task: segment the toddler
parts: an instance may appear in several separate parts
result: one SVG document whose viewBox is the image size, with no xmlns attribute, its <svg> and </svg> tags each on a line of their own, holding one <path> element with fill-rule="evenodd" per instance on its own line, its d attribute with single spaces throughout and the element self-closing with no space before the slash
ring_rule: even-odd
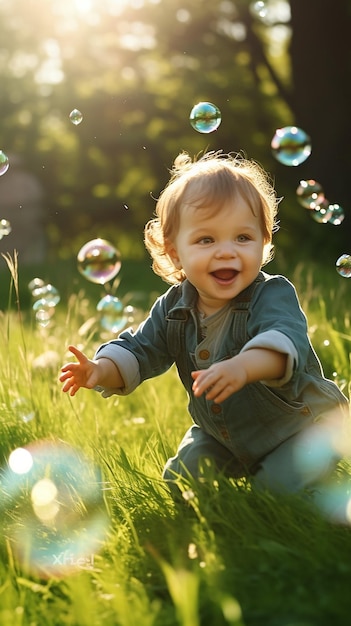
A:
<svg viewBox="0 0 351 626">
<path fill-rule="evenodd" d="M 175 456 L 167 461 L 162 475 L 171 484 L 180 476 L 200 478 L 204 459 L 209 460 L 217 470 L 231 477 L 248 477 L 260 487 L 276 491 L 296 492 L 316 485 L 330 475 L 345 451 L 345 428 L 349 420 L 348 400 L 333 382 L 324 377 L 321 365 L 309 340 L 306 320 L 293 285 L 284 276 L 267 274 L 261 269 L 271 256 L 272 235 L 276 228 L 277 198 L 268 176 L 257 163 L 238 156 L 209 152 L 192 161 L 186 153 L 179 154 L 174 164 L 170 180 L 157 201 L 156 216 L 145 226 L 145 244 L 153 259 L 153 270 L 172 286 L 157 299 L 147 317 L 137 330 L 127 329 L 114 339 L 100 347 L 92 360 L 74 346 L 69 348 L 78 361 L 63 365 L 60 378 L 64 391 L 74 396 L 81 387 L 99 389 L 104 397 L 129 394 L 146 379 L 162 374 L 175 364 L 189 398 L 188 409 L 193 422 L 180 444 Z"/>
</svg>

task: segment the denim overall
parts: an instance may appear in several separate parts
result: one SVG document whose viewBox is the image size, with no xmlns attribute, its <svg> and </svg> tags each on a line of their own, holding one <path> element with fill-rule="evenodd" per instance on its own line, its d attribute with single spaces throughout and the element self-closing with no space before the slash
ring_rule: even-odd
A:
<svg viewBox="0 0 351 626">
<path fill-rule="evenodd" d="M 345 454 L 342 443 L 350 441 L 349 433 L 345 434 L 344 425 L 350 423 L 348 401 L 335 384 L 324 377 L 321 366 L 308 338 L 306 318 L 301 308 L 293 285 L 284 276 L 273 276 L 260 271 L 255 281 L 224 308 L 224 319 L 220 320 L 215 316 L 207 319 L 208 328 L 216 331 L 204 338 L 197 308 L 198 295 L 193 285 L 187 281 L 173 286 L 155 302 L 147 318 L 136 330 L 126 329 L 117 338 L 100 347 L 95 358 L 105 357 L 112 360 L 120 370 L 125 384 L 122 389 L 101 389 L 105 398 L 113 394 L 127 395 L 144 381 L 164 373 L 175 363 L 189 399 L 188 410 L 194 422 L 180 444 L 177 454 L 166 463 L 164 478 L 172 482 L 177 475 L 199 477 L 201 459 L 210 459 L 216 468 L 234 477 L 251 476 L 256 483 L 272 489 L 296 491 L 312 484 L 329 473 Z M 205 394 L 196 398 L 192 391 L 192 371 L 209 367 L 212 363 L 231 358 L 250 347 L 275 349 L 287 354 L 287 360 L 291 365 L 289 373 L 279 381 L 261 381 L 247 385 L 219 404 L 205 399 Z M 218 330 L 212 323 L 218 319 Z"/>
<path fill-rule="evenodd" d="M 325 387 L 326 395 L 330 397 L 323 415 L 313 413 L 308 402 L 286 401 L 268 387 L 259 382 L 248 386 L 219 405 L 202 397 L 195 399 L 191 393 L 188 369 L 197 369 L 198 363 L 194 363 L 194 352 L 190 351 L 192 367 L 185 363 L 185 357 L 190 353 L 185 334 L 189 311 L 176 307 L 170 310 L 167 319 L 167 343 L 170 354 L 174 357 L 180 377 L 189 394 L 189 410 L 195 422 L 186 433 L 180 444 L 176 455 L 169 459 L 164 469 L 163 476 L 166 481 L 173 482 L 177 476 L 201 478 L 203 461 L 210 462 L 216 470 L 235 478 L 249 476 L 257 486 L 275 491 L 295 492 L 314 485 L 329 475 L 343 455 L 339 445 L 343 438 L 345 417 L 347 413 L 346 402 L 340 401 L 343 396 L 333 383 L 323 378 L 317 358 L 311 349 L 308 358 L 308 370 L 319 379 L 317 384 Z M 248 340 L 247 322 L 251 300 L 259 284 L 266 279 L 261 271 L 256 280 L 234 300 L 231 309 L 231 349 L 229 354 L 224 352 L 221 358 L 229 358 L 238 354 Z M 254 419 L 247 420 L 247 406 L 256 412 Z M 237 396 L 237 401 L 233 406 L 233 396 Z"/>
</svg>

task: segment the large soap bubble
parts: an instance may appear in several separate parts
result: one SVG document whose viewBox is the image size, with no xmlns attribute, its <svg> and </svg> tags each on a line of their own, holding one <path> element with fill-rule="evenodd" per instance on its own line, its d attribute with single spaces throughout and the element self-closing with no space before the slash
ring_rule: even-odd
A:
<svg viewBox="0 0 351 626">
<path fill-rule="evenodd" d="M 120 252 L 110 243 L 103 239 L 97 238 L 86 243 L 79 251 L 77 256 L 78 270 L 85 278 L 91 282 L 99 284 L 104 284 L 113 279 L 118 273 L 121 267 Z"/>
<path fill-rule="evenodd" d="M 295 126 L 288 126 L 286 127 L 277 129 L 272 139 L 271 143 L 272 153 L 277 160 L 284 165 L 289 166 L 297 166 L 304 162 L 310 155 L 312 149 L 310 137 L 301 129 Z"/>
<path fill-rule="evenodd" d="M 200 102 L 192 108 L 190 115 L 190 122 L 193 128 L 197 131 L 201 133 L 210 133 L 218 129 L 221 122 L 221 113 L 217 106 L 209 102 Z"/>
<path fill-rule="evenodd" d="M 100 470 L 79 451 L 62 442 L 42 440 L 13 450 L 8 459 L 8 466 L 1 472 L 1 498 L 0 509 L 4 532 L 10 539 L 12 551 L 25 571 L 32 572 L 41 576 L 50 576 L 61 577 L 79 569 L 93 566 L 94 558 L 100 549 L 107 530 L 107 517 L 102 488 L 102 479 Z"/>
</svg>

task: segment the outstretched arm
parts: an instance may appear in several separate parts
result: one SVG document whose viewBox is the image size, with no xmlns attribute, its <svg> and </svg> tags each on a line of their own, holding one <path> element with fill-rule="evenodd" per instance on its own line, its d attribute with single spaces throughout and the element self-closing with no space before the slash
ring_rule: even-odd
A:
<svg viewBox="0 0 351 626">
<path fill-rule="evenodd" d="M 124 381 L 116 365 L 110 359 L 104 358 L 93 360 L 88 359 L 84 353 L 74 346 L 69 346 L 69 350 L 77 358 L 78 362 L 70 362 L 64 365 L 61 369 L 61 373 L 59 380 L 64 383 L 62 390 L 74 396 L 81 387 L 91 389 L 97 386 L 112 388 L 120 388 L 124 387 Z"/>
<path fill-rule="evenodd" d="M 254 348 L 241 353 L 230 359 L 213 364 L 208 369 L 191 372 L 194 380 L 193 387 L 194 396 L 198 397 L 205 393 L 208 400 L 214 400 L 217 404 L 228 398 L 228 397 L 248 384 L 262 380 L 270 380 L 282 378 L 285 372 L 287 358 L 286 354 L 274 350 L 258 348 Z"/>
</svg>

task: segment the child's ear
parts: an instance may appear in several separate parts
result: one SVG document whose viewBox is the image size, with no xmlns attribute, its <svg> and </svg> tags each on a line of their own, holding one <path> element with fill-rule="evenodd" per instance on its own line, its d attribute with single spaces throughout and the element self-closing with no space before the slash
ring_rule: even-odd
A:
<svg viewBox="0 0 351 626">
<path fill-rule="evenodd" d="M 165 250 L 170 259 L 174 265 L 177 269 L 182 269 L 182 266 L 179 258 L 177 252 L 176 248 L 172 242 L 168 240 L 166 241 L 165 242 Z"/>
</svg>

